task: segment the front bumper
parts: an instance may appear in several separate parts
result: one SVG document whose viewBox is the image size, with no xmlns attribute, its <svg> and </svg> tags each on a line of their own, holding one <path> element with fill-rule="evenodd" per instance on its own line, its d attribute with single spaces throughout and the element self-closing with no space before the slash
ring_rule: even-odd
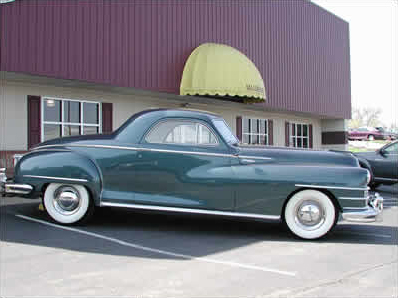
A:
<svg viewBox="0 0 398 298">
<path fill-rule="evenodd" d="M 8 180 L 5 173 L 5 169 L 3 168 L 1 169 L 0 170 L 0 194 L 1 196 L 6 195 L 26 195 L 30 194 L 33 190 L 32 186 L 27 184 L 23 184 L 7 183 Z"/>
<path fill-rule="evenodd" d="M 343 220 L 355 222 L 369 222 L 382 221 L 383 205 L 383 198 L 377 193 L 369 196 L 369 202 L 367 207 L 358 209 L 352 210 L 343 211 L 342 216 Z"/>
</svg>

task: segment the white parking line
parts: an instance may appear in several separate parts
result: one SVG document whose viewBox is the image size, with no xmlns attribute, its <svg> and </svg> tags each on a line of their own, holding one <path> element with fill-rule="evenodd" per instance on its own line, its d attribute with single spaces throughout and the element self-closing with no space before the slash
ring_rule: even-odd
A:
<svg viewBox="0 0 398 298">
<path fill-rule="evenodd" d="M 165 255 L 186 259 L 199 261 L 241 268 L 273 273 L 290 276 L 294 276 L 297 274 L 294 272 L 285 271 L 269 268 L 252 265 L 248 265 L 234 262 L 224 261 L 201 257 L 197 257 L 189 255 L 181 254 L 163 250 L 157 249 L 136 244 L 128 242 L 111 237 L 104 236 L 96 233 L 89 232 L 75 228 L 62 226 L 45 221 L 33 218 L 27 216 L 16 214 L 15 216 L 26 220 L 31 221 L 49 226 L 56 228 L 78 233 L 97 238 L 119 244 L 120 245 L 142 250 L 160 254 Z"/>
</svg>

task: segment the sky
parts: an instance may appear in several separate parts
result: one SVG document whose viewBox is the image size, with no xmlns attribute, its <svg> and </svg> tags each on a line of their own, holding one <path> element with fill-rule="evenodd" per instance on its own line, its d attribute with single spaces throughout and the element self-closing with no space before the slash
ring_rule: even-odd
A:
<svg viewBox="0 0 398 298">
<path fill-rule="evenodd" d="M 382 109 L 381 120 L 384 125 L 388 127 L 393 123 L 398 127 L 398 21 L 398 0 L 312 0 L 312 2 L 326 9 L 348 22 L 350 30 L 351 72 L 351 82 L 352 106 L 357 108 L 366 107 L 378 108 Z"/>
</svg>

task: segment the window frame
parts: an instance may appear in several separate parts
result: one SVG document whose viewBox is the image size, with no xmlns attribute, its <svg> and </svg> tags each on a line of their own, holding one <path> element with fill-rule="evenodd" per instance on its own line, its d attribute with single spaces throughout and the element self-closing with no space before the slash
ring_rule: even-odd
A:
<svg viewBox="0 0 398 298">
<path fill-rule="evenodd" d="M 98 127 L 98 133 L 101 134 L 102 132 L 102 107 L 101 102 L 95 101 L 74 99 L 64 98 L 60 98 L 48 96 L 42 96 L 40 100 L 41 100 L 41 107 L 40 105 L 41 111 L 41 134 L 40 138 L 41 142 L 44 142 L 44 127 L 46 124 L 55 125 L 61 125 L 61 137 L 68 137 L 64 135 L 64 127 L 69 125 L 72 126 L 79 126 L 81 134 L 78 135 L 84 135 L 84 126 L 93 127 Z M 45 121 L 44 116 L 45 104 L 46 100 L 56 100 L 61 101 L 61 122 L 55 121 Z M 64 114 L 65 102 L 76 102 L 80 103 L 80 123 L 68 122 L 64 122 Z M 84 103 L 90 103 L 98 105 L 98 124 L 84 123 Z"/>
<path fill-rule="evenodd" d="M 213 128 L 205 122 L 201 120 L 197 119 L 175 118 L 163 118 L 153 124 L 145 133 L 140 142 L 141 143 L 148 144 L 165 145 L 188 146 L 193 147 L 191 146 L 197 147 L 195 146 L 204 147 L 210 147 L 214 148 L 216 147 L 220 147 L 221 144 L 219 136 Z M 213 144 L 201 144 L 195 143 L 197 144 L 187 143 L 176 143 L 168 142 L 170 143 L 162 142 L 161 143 L 155 142 L 148 142 L 146 139 L 151 132 L 159 125 L 168 121 L 178 121 L 191 123 L 196 124 L 200 124 L 206 127 L 213 135 L 217 143 Z"/>
<path fill-rule="evenodd" d="M 289 125 L 289 142 L 293 148 L 310 149 L 311 149 L 310 144 L 310 123 L 294 122 L 290 122 Z M 301 138 L 301 144 L 303 145 L 304 141 L 302 140 L 307 139 L 307 147 L 302 147 L 304 146 L 298 147 L 297 144 L 297 139 L 300 138 Z M 307 127 L 307 136 L 303 136 L 303 126 L 306 125 Z M 300 125 L 301 127 L 301 132 L 302 132 L 300 136 L 297 135 L 297 130 L 298 132 L 297 126 Z M 295 127 L 295 135 L 293 135 L 293 124 Z M 293 142 L 293 138 L 295 138 L 295 142 Z"/>
<path fill-rule="evenodd" d="M 269 120 L 271 119 L 262 118 L 242 117 L 242 139 L 241 143 L 246 145 L 257 146 L 269 146 L 270 131 L 269 130 Z M 265 121 L 265 125 L 267 132 L 266 134 L 262 133 L 254 133 L 248 132 L 250 133 L 245 133 L 245 124 L 246 120 L 249 120 L 251 124 L 252 120 L 256 120 L 258 124 L 259 122 L 257 121 Z M 259 143 L 255 144 L 250 143 L 251 137 L 254 136 L 258 136 L 256 137 L 265 136 L 266 140 L 266 143 L 264 144 Z M 249 143 L 244 143 L 244 136 L 247 135 L 249 136 Z M 258 126 L 258 131 L 260 131 L 259 127 Z"/>
</svg>

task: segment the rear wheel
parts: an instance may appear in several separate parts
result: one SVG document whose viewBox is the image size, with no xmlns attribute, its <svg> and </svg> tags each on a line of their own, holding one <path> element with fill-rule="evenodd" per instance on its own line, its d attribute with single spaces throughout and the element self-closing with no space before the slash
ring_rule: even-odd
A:
<svg viewBox="0 0 398 298">
<path fill-rule="evenodd" d="M 287 203 L 284 212 L 284 219 L 286 224 L 292 233 L 301 238 L 306 239 L 317 239 L 327 234 L 332 229 L 336 222 L 336 217 L 338 216 L 338 212 L 330 198 L 325 194 L 316 190 L 303 190 L 292 196 Z"/>
<path fill-rule="evenodd" d="M 94 210 L 94 205 L 86 188 L 81 185 L 76 185 L 53 183 L 46 188 L 43 201 L 46 211 L 56 222 L 63 224 L 73 224 L 86 222 L 93 214 Z"/>
</svg>

